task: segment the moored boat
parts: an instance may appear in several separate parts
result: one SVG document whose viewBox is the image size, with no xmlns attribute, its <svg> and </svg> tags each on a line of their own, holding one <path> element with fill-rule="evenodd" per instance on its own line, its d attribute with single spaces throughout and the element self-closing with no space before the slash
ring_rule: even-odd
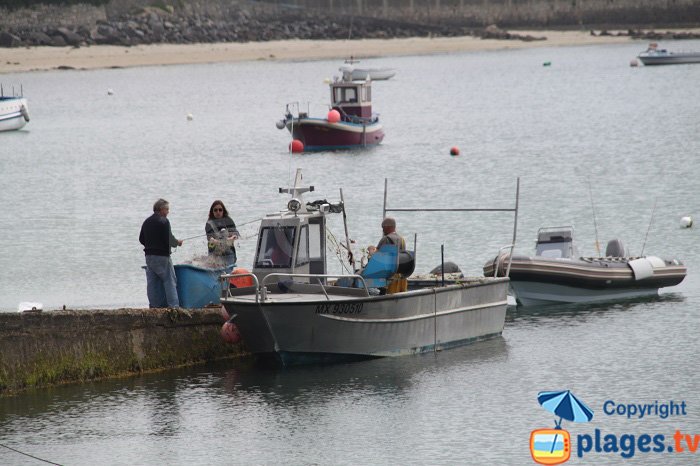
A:
<svg viewBox="0 0 700 466">
<path fill-rule="evenodd" d="M 278 129 L 287 128 L 293 138 L 300 141 L 306 151 L 315 151 L 345 149 L 379 145 L 384 137 L 384 131 L 378 115 L 372 112 L 372 103 L 371 80 L 355 81 L 343 78 L 337 78 L 330 83 L 331 101 L 331 109 L 325 117 L 310 117 L 308 111 L 302 112 L 298 103 L 287 105 L 284 119 L 277 122 Z M 291 112 L 296 111 L 296 116 Z"/>
<path fill-rule="evenodd" d="M 505 319 L 508 279 L 479 277 L 444 283 L 429 281 L 392 294 L 389 284 L 398 274 L 405 278 L 414 271 L 414 253 L 397 251 L 396 246 L 385 246 L 371 257 L 365 268 L 346 275 L 328 274 L 326 255 L 326 217 L 330 212 L 343 212 L 342 191 L 339 205 L 326 202 L 303 203 L 302 193 L 313 191 L 313 187 L 301 187 L 301 174 L 298 170 L 294 187 L 279 190 L 291 195 L 286 211 L 269 215 L 261 221 L 253 270 L 251 274 L 221 276 L 223 281 L 233 277 L 250 276 L 255 282 L 253 286 L 239 288 L 229 287 L 221 301 L 232 319 L 224 325 L 236 325 L 248 350 L 257 355 L 270 357 L 283 365 L 326 362 L 376 357 L 405 355 L 446 349 L 501 335 Z"/>
<path fill-rule="evenodd" d="M 391 78 L 396 74 L 396 70 L 394 68 L 382 67 L 362 67 L 357 65 L 360 61 L 351 56 L 350 58 L 345 60 L 344 65 L 339 68 L 339 70 L 343 75 L 344 79 L 349 80 L 365 80 L 369 79 L 374 81 L 379 80 L 387 80 Z"/>
<path fill-rule="evenodd" d="M 651 43 L 646 51 L 642 52 L 638 56 L 639 60 L 646 66 L 659 65 L 682 64 L 700 63 L 700 52 L 690 51 L 684 51 L 672 52 L 665 49 L 659 49 L 657 43 Z"/>
<path fill-rule="evenodd" d="M 483 268 L 485 276 L 509 276 L 511 289 L 518 305 L 527 306 L 561 303 L 574 303 L 595 302 L 657 295 L 660 288 L 678 285 L 686 276 L 686 267 L 678 259 L 664 259 L 654 256 L 629 256 L 620 240 L 614 239 L 608 243 L 604 257 L 580 257 L 574 241 L 574 232 L 572 226 L 559 227 L 542 228 L 538 231 L 535 256 L 502 254 L 487 262 Z"/>
<path fill-rule="evenodd" d="M 8 131 L 22 129 L 30 119 L 28 109 L 28 104 L 26 99 L 21 95 L 13 95 L 8 96 L 4 95 L 4 90 L 0 85 L 0 131 Z"/>
</svg>

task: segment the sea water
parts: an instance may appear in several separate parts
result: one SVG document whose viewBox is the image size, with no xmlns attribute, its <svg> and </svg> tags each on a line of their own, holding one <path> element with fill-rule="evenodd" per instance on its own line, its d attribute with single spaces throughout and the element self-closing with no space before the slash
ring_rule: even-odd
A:
<svg viewBox="0 0 700 466">
<path fill-rule="evenodd" d="M 538 405 L 537 392 L 569 389 L 595 412 L 591 423 L 561 422 L 572 436 L 572 464 L 695 464 L 700 454 L 634 451 L 633 461 L 622 456 L 625 450 L 576 454 L 586 435 L 663 435 L 672 446 L 674 433 L 700 434 L 700 378 L 695 370 L 700 326 L 700 229 L 679 227 L 683 215 L 699 219 L 700 154 L 700 66 L 629 67 L 630 61 L 646 43 L 449 54 L 364 60 L 363 65 L 396 67 L 396 77 L 373 85 L 374 108 L 383 122 L 387 136 L 381 146 L 363 151 L 288 154 L 289 134 L 274 127 L 289 102 L 299 102 L 321 118 L 328 110 L 329 90 L 323 79 L 338 75 L 338 61 L 268 62 L 9 74 L 1 79 L 23 85 L 33 118 L 24 130 L 0 134 L 0 310 L 15 313 L 20 302 L 42 303 L 44 309 L 142 307 L 147 305 L 139 229 L 158 197 L 170 200 L 173 234 L 187 241 L 172 254 L 176 264 L 206 253 L 204 226 L 212 200 L 221 198 L 243 233 L 237 247 L 240 266 L 250 267 L 256 243 L 257 218 L 283 208 L 288 199 L 277 190 L 290 184 L 298 167 L 314 190 L 305 200 L 346 198 L 349 235 L 358 250 L 379 241 L 385 178 L 388 207 L 512 208 L 520 177 L 516 253 L 531 254 L 538 227 L 573 225 L 582 255 L 596 255 L 595 244 L 619 237 L 632 252 L 682 259 L 689 269 L 685 281 L 656 298 L 603 304 L 510 310 L 502 338 L 436 354 L 287 370 L 262 369 L 244 360 L 126 379 L 37 390 L 0 401 L 0 444 L 63 464 L 532 464 L 528 439 L 533 429 L 552 428 L 559 419 Z M 396 213 L 398 231 L 417 247 L 417 272 L 426 272 L 440 263 L 440 248 L 470 276 L 513 239 L 512 213 Z M 686 402 L 687 415 L 633 419 L 603 412 L 609 399 L 620 405 Z M 0 446 L 1 464 L 37 464 L 35 460 Z M 346 242 L 341 215 L 329 222 L 335 239 Z M 682 44 L 700 50 L 699 41 Z M 343 270 L 333 257 L 332 270 Z M 454 145 L 462 155 L 449 156 Z"/>
</svg>

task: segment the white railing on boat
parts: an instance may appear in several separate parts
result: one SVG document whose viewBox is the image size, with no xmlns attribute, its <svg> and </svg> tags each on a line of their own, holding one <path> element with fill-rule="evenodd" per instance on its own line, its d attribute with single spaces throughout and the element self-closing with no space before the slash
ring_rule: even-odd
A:
<svg viewBox="0 0 700 466">
<path fill-rule="evenodd" d="M 498 276 L 498 272 L 500 269 L 503 261 L 504 261 L 507 255 L 508 258 L 508 263 L 504 277 L 509 277 L 509 274 L 512 262 L 513 251 L 515 244 L 510 244 L 501 247 L 498 252 L 496 262 L 494 269 L 494 278 Z M 507 254 L 503 254 L 503 250 L 510 249 L 510 252 Z"/>
<path fill-rule="evenodd" d="M 314 274 L 292 273 L 273 273 L 266 275 L 263 279 L 261 284 L 257 277 L 252 273 L 243 273 L 241 274 L 225 274 L 220 276 L 221 280 L 225 281 L 231 278 L 252 277 L 254 282 L 255 294 L 255 303 L 266 301 L 268 291 L 266 285 L 271 282 L 270 277 L 278 278 L 277 283 L 279 283 L 279 278 L 289 277 L 290 278 L 301 278 L 316 279 L 326 299 L 330 301 L 330 297 L 327 288 L 337 292 L 345 287 L 338 287 L 334 285 L 324 285 L 321 279 L 336 278 L 345 278 L 350 279 L 354 282 L 357 278 L 363 286 L 356 288 L 348 288 L 359 291 L 364 290 L 364 296 L 370 296 L 369 290 L 364 278 L 360 275 L 355 274 L 351 275 L 341 274 Z M 227 287 L 225 298 L 233 297 L 231 287 Z M 316 285 L 313 283 L 302 283 L 302 285 Z"/>
</svg>

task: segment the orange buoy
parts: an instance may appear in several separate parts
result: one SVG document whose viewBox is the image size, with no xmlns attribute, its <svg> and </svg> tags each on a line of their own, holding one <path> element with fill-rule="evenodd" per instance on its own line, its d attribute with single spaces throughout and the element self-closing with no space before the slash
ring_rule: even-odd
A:
<svg viewBox="0 0 700 466">
<path fill-rule="evenodd" d="M 231 277 L 228 282 L 235 287 L 238 288 L 253 286 L 253 278 L 250 276 L 243 276 L 239 277 Z M 241 274 L 246 274 L 251 273 L 247 269 L 243 268 L 237 268 L 232 271 L 232 275 Z"/>
<path fill-rule="evenodd" d="M 450 155 L 454 156 L 458 156 L 460 153 L 460 151 L 458 147 L 457 146 L 453 146 L 450 150 Z"/>
<path fill-rule="evenodd" d="M 222 325 L 221 331 L 221 335 L 225 342 L 232 344 L 238 343 L 241 339 L 240 333 L 237 327 L 233 322 L 227 322 Z"/>
<path fill-rule="evenodd" d="M 327 119 L 329 123 L 336 123 L 340 121 L 340 114 L 337 110 L 333 109 L 329 111 L 327 115 Z"/>
<path fill-rule="evenodd" d="M 299 153 L 304 151 L 304 145 L 301 140 L 295 139 L 290 143 L 290 148 L 291 152 L 295 153 Z"/>
</svg>

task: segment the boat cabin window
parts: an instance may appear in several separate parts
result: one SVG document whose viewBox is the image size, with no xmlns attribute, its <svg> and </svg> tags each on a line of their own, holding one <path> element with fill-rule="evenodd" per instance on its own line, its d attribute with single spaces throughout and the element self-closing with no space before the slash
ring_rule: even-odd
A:
<svg viewBox="0 0 700 466">
<path fill-rule="evenodd" d="M 362 101 L 365 102 L 370 102 L 371 100 L 371 88 L 369 87 L 363 87 L 361 88 L 362 92 Z"/>
<path fill-rule="evenodd" d="M 269 227 L 261 229 L 259 240 L 258 251 L 255 266 L 262 268 L 290 268 L 292 259 L 295 229 L 292 225 L 285 227 Z"/>
<path fill-rule="evenodd" d="M 321 260 L 323 259 L 321 247 L 322 243 L 321 238 L 321 224 L 309 224 L 309 258 L 312 260 Z"/>
<path fill-rule="evenodd" d="M 304 225 L 300 230 L 298 251 L 297 252 L 296 265 L 298 266 L 306 264 L 309 262 L 309 235 L 308 226 Z"/>
<path fill-rule="evenodd" d="M 334 95 L 334 101 L 338 103 L 347 102 L 354 103 L 358 101 L 358 96 L 356 87 L 336 87 Z"/>
<path fill-rule="evenodd" d="M 570 250 L 571 252 L 571 246 L 570 242 L 558 242 L 554 243 L 541 243 L 537 244 L 536 249 L 536 255 L 547 258 L 566 258 L 571 257 Z"/>
</svg>

